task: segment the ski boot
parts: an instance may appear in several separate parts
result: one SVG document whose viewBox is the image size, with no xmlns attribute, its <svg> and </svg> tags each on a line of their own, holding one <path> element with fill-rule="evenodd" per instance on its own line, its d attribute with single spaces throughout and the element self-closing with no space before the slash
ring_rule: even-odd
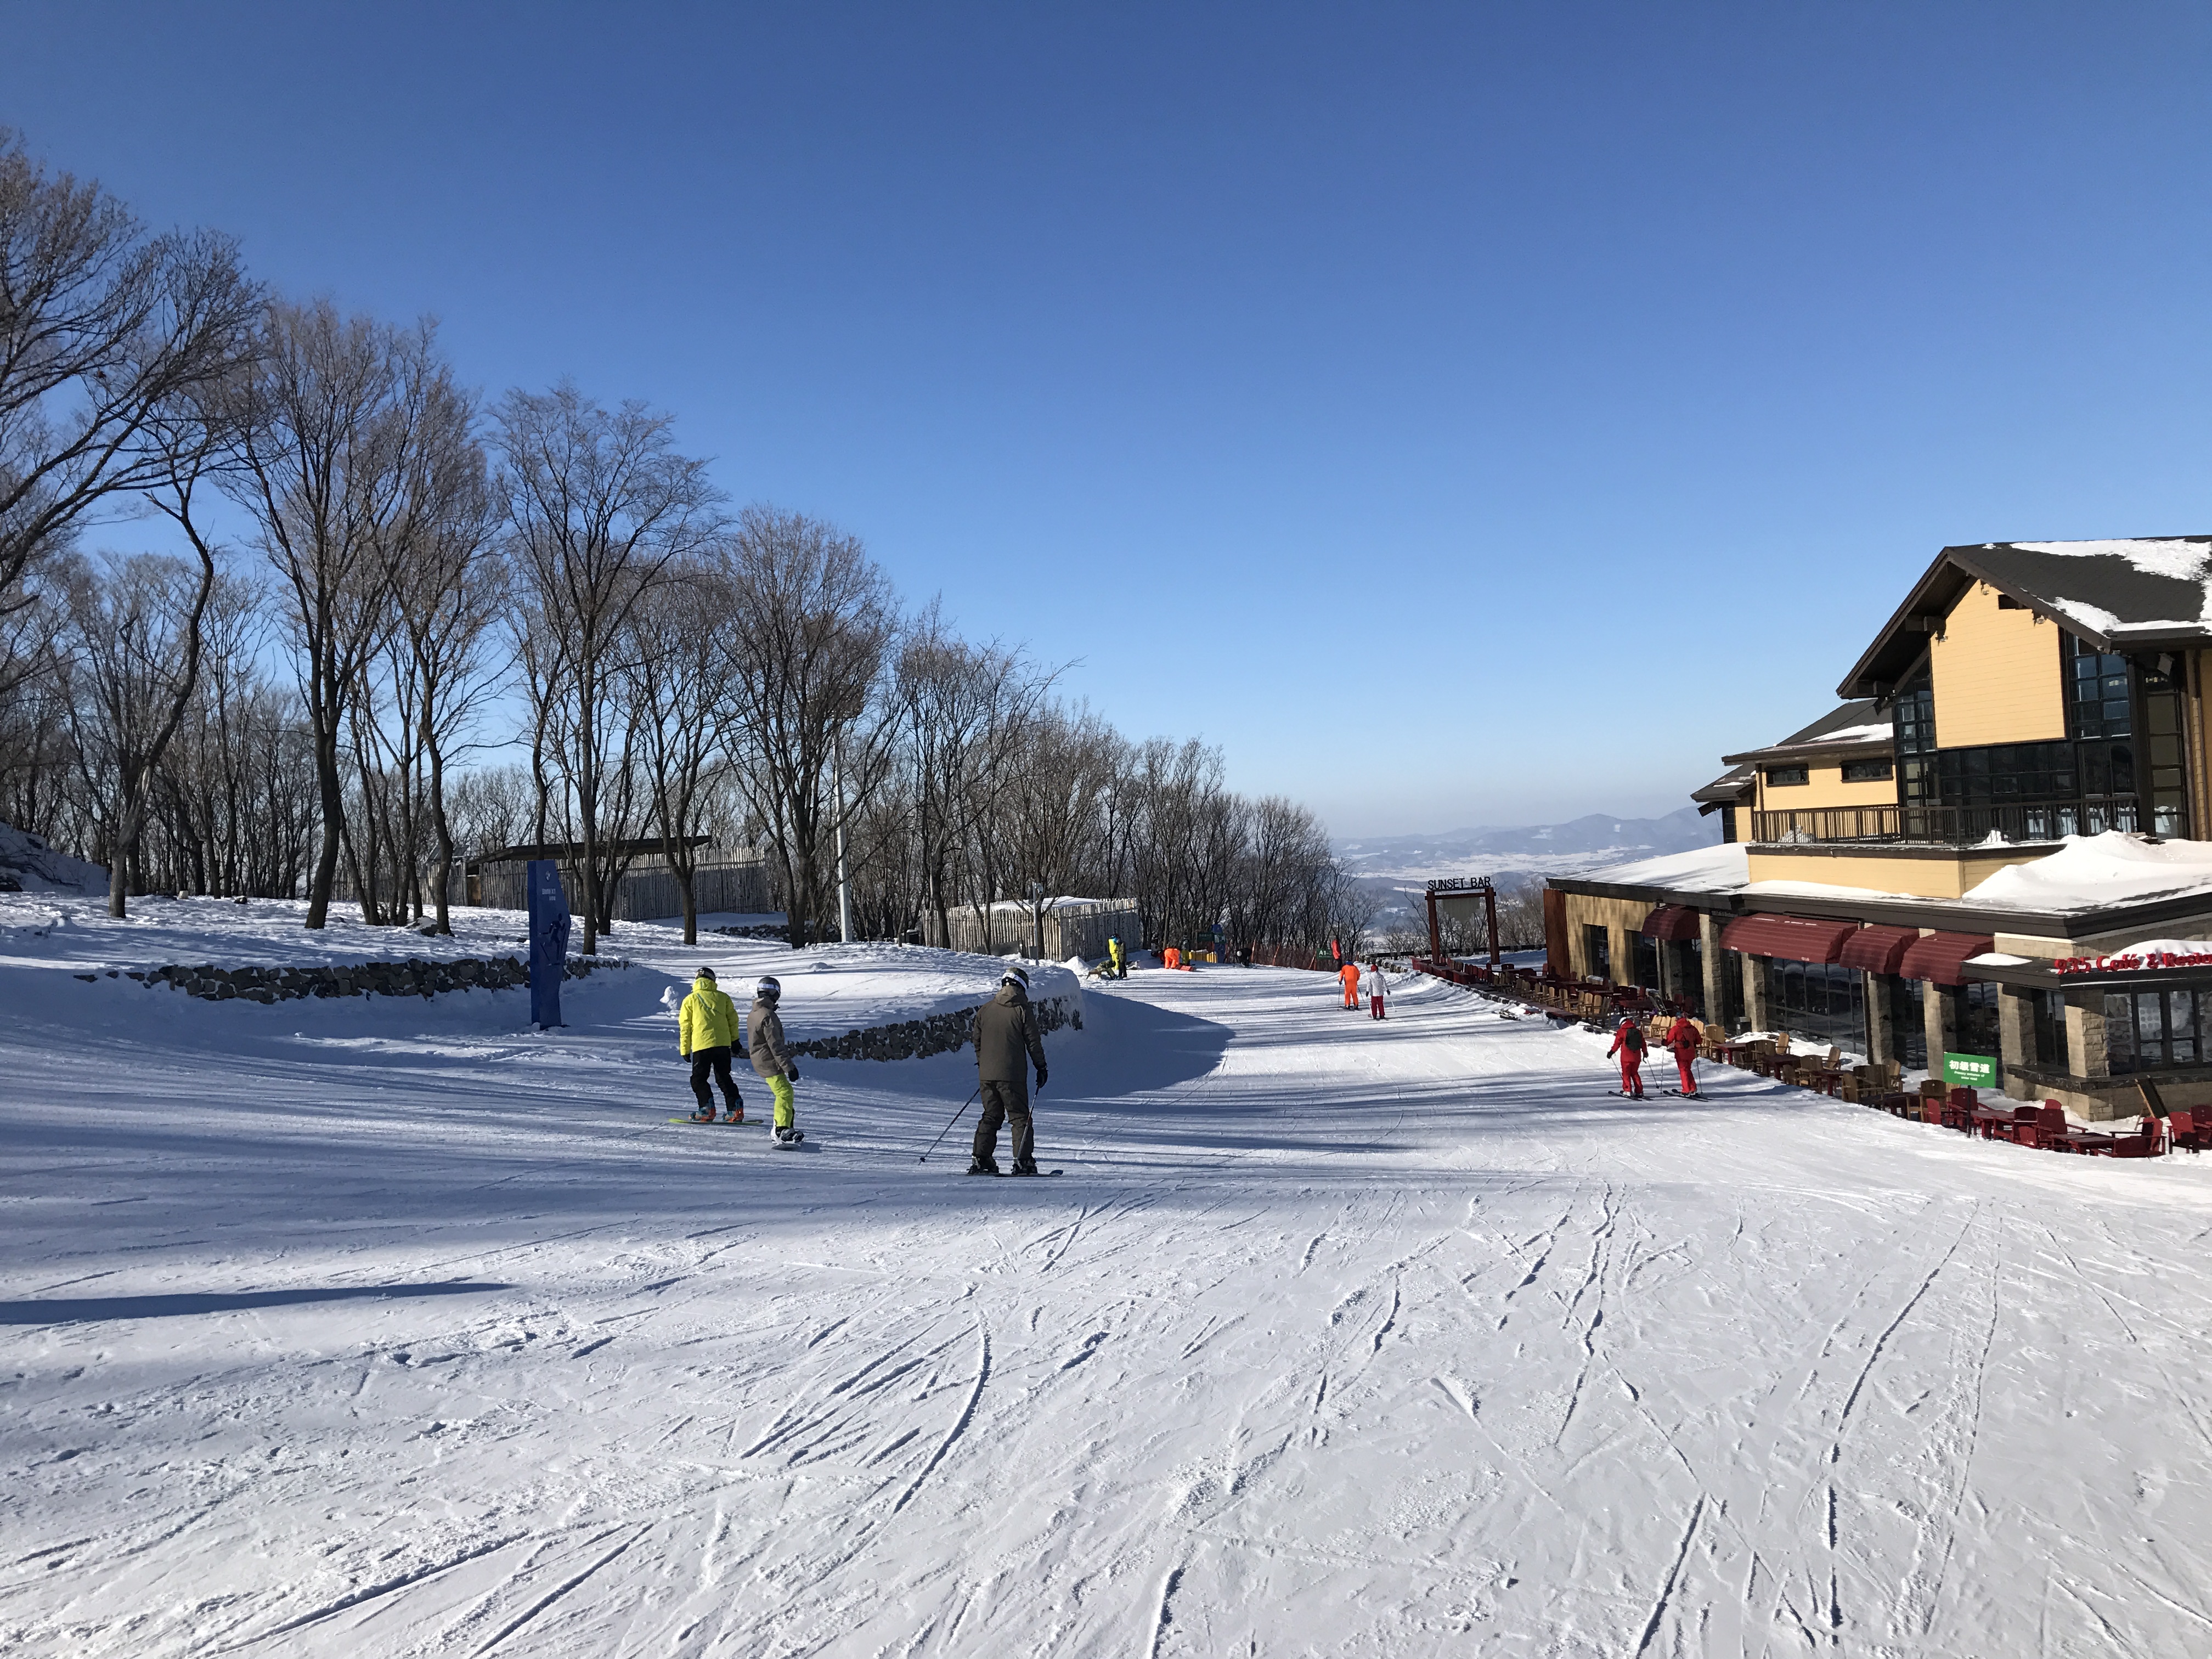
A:
<svg viewBox="0 0 2212 1659">
<path fill-rule="evenodd" d="M 971 1164 L 965 1173 L 969 1176 L 1000 1176 L 1001 1172 L 994 1159 L 978 1157 L 971 1158 Z"/>
<path fill-rule="evenodd" d="M 726 1123 L 739 1125 L 744 1124 L 746 1121 L 743 1106 L 740 1104 L 728 1109 L 721 1121 Z"/>
<path fill-rule="evenodd" d="M 795 1147 L 804 1139 L 804 1133 L 794 1126 L 776 1126 L 774 1130 L 774 1141 L 776 1149 L 788 1149 Z"/>
<path fill-rule="evenodd" d="M 690 1115 L 690 1121 L 696 1123 L 710 1124 L 716 1121 L 715 1115 L 711 1106 L 701 1109 L 696 1109 Z"/>
</svg>

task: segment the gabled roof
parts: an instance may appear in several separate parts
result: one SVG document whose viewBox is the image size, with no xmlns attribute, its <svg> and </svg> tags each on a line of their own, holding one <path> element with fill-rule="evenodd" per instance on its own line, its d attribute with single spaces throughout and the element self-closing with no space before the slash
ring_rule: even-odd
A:
<svg viewBox="0 0 2212 1659">
<path fill-rule="evenodd" d="M 1893 744 L 1893 717 L 1872 698 L 1863 698 L 1841 704 L 1805 728 L 1766 747 L 1723 757 L 1725 763 L 1747 769 L 1771 762 L 1838 760 L 1891 754 Z"/>
<path fill-rule="evenodd" d="M 1945 547 L 1838 690 L 1841 696 L 1885 696 L 1915 664 L 1940 622 L 1972 580 L 1985 581 L 2008 598 L 2104 650 L 2141 651 L 2212 641 L 2212 535 L 2041 543 L 1996 543 Z"/>
<path fill-rule="evenodd" d="M 1701 817 L 1724 806 L 1740 804 L 1751 797 L 1756 769 L 1749 765 L 1740 765 L 1708 785 L 1692 793 L 1691 799 L 1699 805 Z"/>
</svg>

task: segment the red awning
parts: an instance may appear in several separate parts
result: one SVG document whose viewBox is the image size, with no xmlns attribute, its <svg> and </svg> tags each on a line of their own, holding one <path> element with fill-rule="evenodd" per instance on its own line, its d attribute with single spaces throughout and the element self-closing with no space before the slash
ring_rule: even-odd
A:
<svg viewBox="0 0 2212 1659">
<path fill-rule="evenodd" d="M 1700 931 L 1698 912 L 1686 906 L 1665 905 L 1655 908 L 1645 919 L 1639 931 L 1641 934 L 1664 941 L 1676 942 L 1698 939 Z"/>
<path fill-rule="evenodd" d="M 1842 965 L 1881 975 L 1897 974 L 1900 959 L 1922 938 L 1916 927 L 1875 925 L 1861 928 L 1847 939 L 1838 960 Z"/>
<path fill-rule="evenodd" d="M 1729 924 L 1721 938 L 1722 948 L 1750 955 L 1825 964 L 1837 961 L 1846 939 L 1858 929 L 1855 922 L 1816 920 L 1783 915 L 1756 915 L 1741 918 Z"/>
<path fill-rule="evenodd" d="M 1897 971 L 1905 977 L 1955 986 L 1980 976 L 1966 972 L 1962 965 L 1967 958 L 1991 951 L 1995 946 L 1992 936 L 1972 936 L 1940 932 L 1917 939 L 1907 948 Z"/>
</svg>

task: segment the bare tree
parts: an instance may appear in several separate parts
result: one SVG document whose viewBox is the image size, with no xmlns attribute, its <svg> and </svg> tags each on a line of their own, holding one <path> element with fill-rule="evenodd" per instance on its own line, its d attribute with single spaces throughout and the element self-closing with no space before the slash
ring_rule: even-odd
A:
<svg viewBox="0 0 2212 1659">
<path fill-rule="evenodd" d="M 1072 714 L 1055 706 L 1028 720 L 1015 745 L 1007 801 L 1008 854 L 1030 912 L 1033 939 L 1042 939 L 1043 916 L 1054 898 L 1069 896 L 1097 866 L 1096 842 L 1101 831 L 1103 804 L 1116 782 L 1119 741 L 1108 726 L 1085 708 Z"/>
<path fill-rule="evenodd" d="M 803 515 L 755 506 L 741 515 L 728 552 L 735 660 L 725 678 L 721 709 L 738 783 L 781 869 L 790 944 L 796 948 L 807 941 L 810 927 L 824 914 L 832 845 L 838 829 L 855 819 L 889 768 L 896 713 L 878 692 L 896 618 L 890 584 L 856 538 Z M 833 773 L 841 771 L 842 788 L 833 787 Z"/>
<path fill-rule="evenodd" d="M 614 871 L 600 838 L 611 787 L 621 781 L 623 760 L 615 749 L 629 733 L 620 701 L 619 653 L 625 629 L 641 598 L 670 562 L 696 550 L 720 527 L 713 509 L 720 496 L 707 479 L 705 462 L 676 454 L 670 438 L 671 416 L 652 414 L 634 401 L 608 411 L 564 383 L 546 394 L 510 392 L 495 412 L 511 543 L 520 574 L 532 590 L 539 624 L 559 642 L 557 660 L 544 665 L 547 702 L 561 703 L 567 738 L 559 757 L 576 810 L 581 839 L 585 954 L 595 952 L 599 930 L 610 922 Z"/>
<path fill-rule="evenodd" d="M 283 615 L 313 740 L 322 817 L 321 848 L 310 878 L 306 927 L 325 926 L 344 829 L 345 794 L 341 763 L 349 718 L 368 663 L 391 623 L 381 542 L 405 501 L 410 433 L 401 392 L 432 350 L 428 326 L 408 333 L 362 317 L 343 318 L 328 301 L 302 306 L 277 301 L 267 307 L 258 370 L 235 406 L 235 471 L 230 491 L 255 520 L 261 548 L 281 579 Z"/>
<path fill-rule="evenodd" d="M 231 240 L 204 233 L 149 236 L 125 208 L 94 183 L 45 172 L 11 131 L 0 127 L 0 617 L 26 610 L 34 566 L 64 551 L 86 516 L 112 494 L 156 486 L 171 476 L 171 457 L 151 433 L 157 412 L 229 376 L 261 298 L 243 275 Z M 0 705 L 5 705 L 40 653 L 0 659 Z"/>
<path fill-rule="evenodd" d="M 726 658 L 726 646 L 716 635 L 726 623 L 727 594 L 720 565 L 700 562 L 670 567 L 666 578 L 644 598 L 631 617 L 625 672 L 631 696 L 641 780 L 663 856 L 678 886 L 686 945 L 697 943 L 696 838 L 714 805 L 714 786 L 725 766 L 714 709 L 718 680 Z"/>
</svg>

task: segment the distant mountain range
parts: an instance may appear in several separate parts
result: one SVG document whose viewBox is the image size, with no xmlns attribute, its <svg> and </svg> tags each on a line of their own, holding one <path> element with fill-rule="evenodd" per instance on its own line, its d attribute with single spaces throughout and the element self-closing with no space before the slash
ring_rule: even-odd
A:
<svg viewBox="0 0 2212 1659">
<path fill-rule="evenodd" d="M 1719 841 L 1718 817 L 1701 817 L 1694 806 L 1686 806 L 1659 818 L 1628 818 L 1595 813 L 1560 824 L 1512 827 L 1484 826 L 1433 834 L 1347 838 L 1336 842 L 1336 850 L 1351 872 L 1360 878 L 1407 882 L 1465 876 L 1532 877 L 1563 874 L 1715 844 Z"/>
</svg>

